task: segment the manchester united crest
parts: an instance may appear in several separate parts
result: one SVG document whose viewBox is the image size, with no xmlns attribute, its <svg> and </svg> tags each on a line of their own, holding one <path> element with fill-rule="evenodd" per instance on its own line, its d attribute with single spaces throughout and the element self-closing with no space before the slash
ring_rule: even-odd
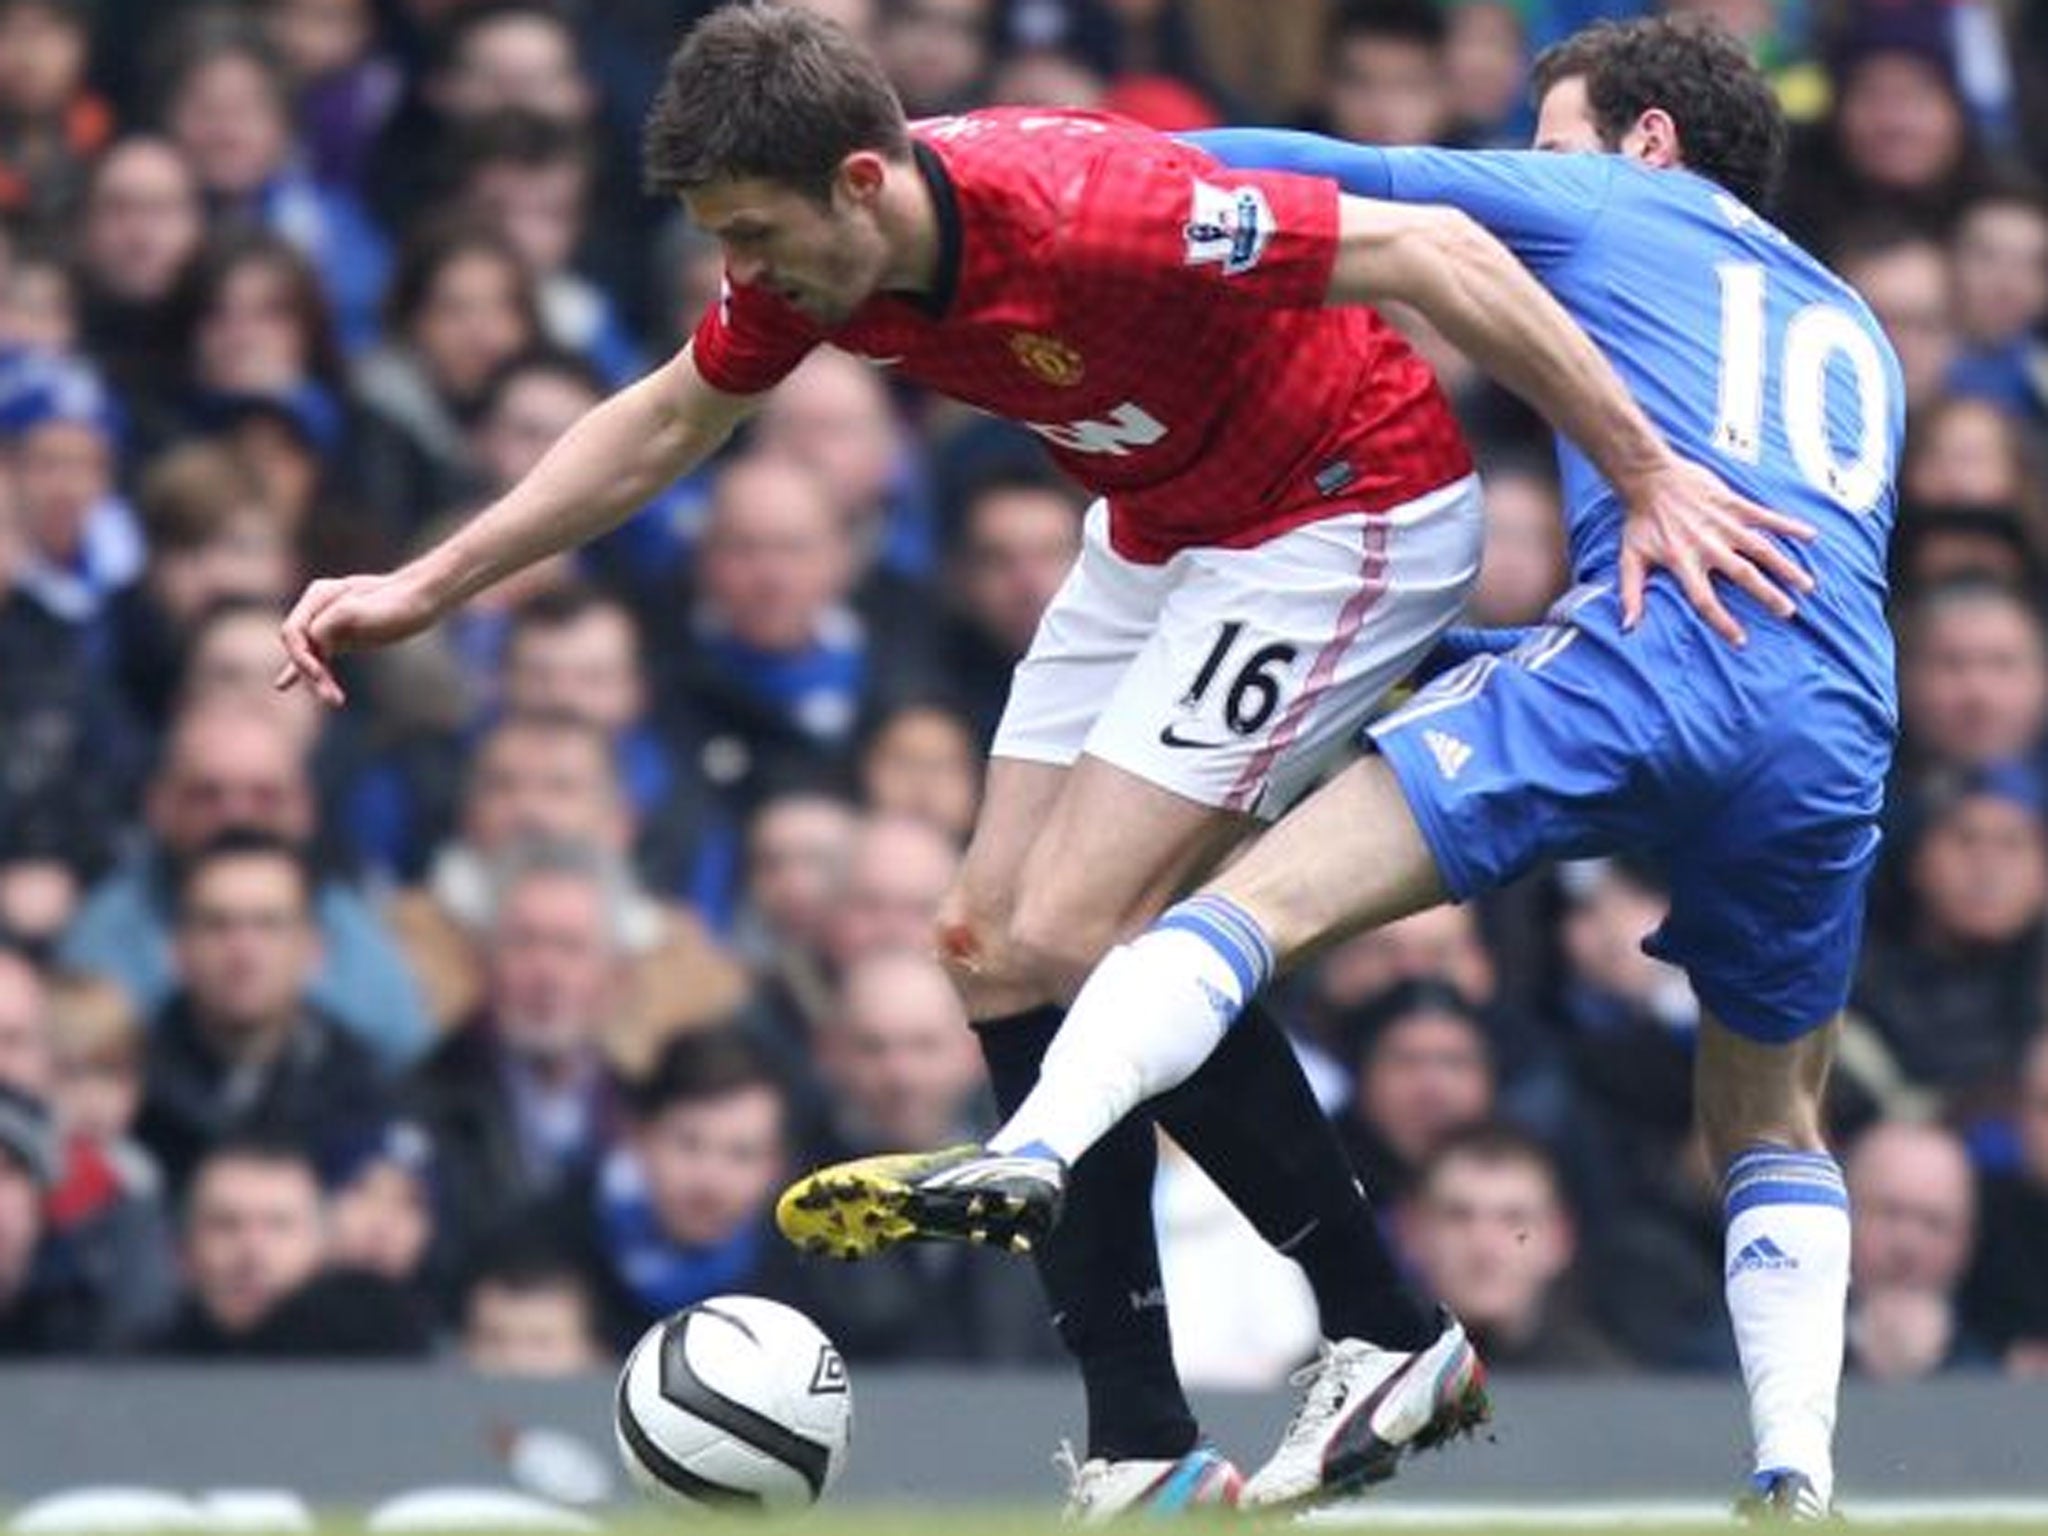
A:
<svg viewBox="0 0 2048 1536">
<path fill-rule="evenodd" d="M 1020 331 L 1010 334 L 1009 344 L 1018 361 L 1025 369 L 1044 382 L 1055 387 L 1068 388 L 1078 385 L 1084 375 L 1084 362 L 1080 353 L 1064 341 L 1043 333 Z"/>
</svg>

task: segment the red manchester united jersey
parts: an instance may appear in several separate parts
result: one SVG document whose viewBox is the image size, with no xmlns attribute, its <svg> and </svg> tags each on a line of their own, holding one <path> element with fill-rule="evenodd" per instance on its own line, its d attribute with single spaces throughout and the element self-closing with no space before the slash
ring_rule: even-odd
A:
<svg viewBox="0 0 2048 1536">
<path fill-rule="evenodd" d="M 816 344 L 827 341 L 940 392 L 1028 426 L 1074 479 L 1110 501 L 1112 545 L 1126 558 L 1153 563 L 1191 546 L 1243 547 L 1338 511 L 1383 509 L 1417 498 L 1469 472 L 1469 454 L 1430 372 L 1396 332 L 1368 308 L 1323 308 L 1336 249 L 1338 194 L 1330 181 L 1227 169 L 1194 148 L 1120 119 L 1057 110 L 995 109 L 915 124 L 913 147 L 940 214 L 941 258 L 932 293 L 875 295 L 841 325 L 823 328 L 760 285 L 734 285 L 697 327 L 694 361 L 713 387 L 742 395 L 771 388 Z"/>
</svg>

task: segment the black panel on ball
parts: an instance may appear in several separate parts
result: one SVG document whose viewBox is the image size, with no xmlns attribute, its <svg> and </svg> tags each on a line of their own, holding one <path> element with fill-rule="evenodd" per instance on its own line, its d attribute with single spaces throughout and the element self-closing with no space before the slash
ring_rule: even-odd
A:
<svg viewBox="0 0 2048 1536">
<path fill-rule="evenodd" d="M 806 1480 L 814 1499 L 822 1493 L 829 1464 L 830 1450 L 722 1394 L 699 1378 L 689 1360 L 686 1345 L 690 1324 L 707 1312 L 753 1336 L 738 1320 L 709 1308 L 690 1308 L 676 1316 L 662 1334 L 660 1363 L 660 1385 L 663 1396 L 672 1404 L 725 1432 L 731 1437 L 787 1465 Z"/>
<path fill-rule="evenodd" d="M 720 1484 L 696 1474 L 673 1459 L 656 1444 L 639 1423 L 632 1409 L 628 1394 L 629 1369 L 621 1373 L 617 1389 L 616 1418 L 621 1434 L 633 1455 L 647 1472 L 666 1487 L 685 1497 L 711 1506 L 756 1511 L 763 1510 L 763 1501 L 758 1494 Z"/>
</svg>

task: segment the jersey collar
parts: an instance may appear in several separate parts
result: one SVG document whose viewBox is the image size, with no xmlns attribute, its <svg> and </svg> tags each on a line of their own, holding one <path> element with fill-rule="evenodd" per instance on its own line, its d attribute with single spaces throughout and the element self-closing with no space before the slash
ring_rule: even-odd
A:
<svg viewBox="0 0 2048 1536">
<path fill-rule="evenodd" d="M 952 304 L 958 287 L 962 257 L 962 229 L 956 189 L 940 155 L 922 140 L 913 140 L 912 147 L 917 168 L 931 196 L 938 224 L 939 248 L 933 284 L 928 291 L 899 295 L 905 301 L 935 320 L 944 318 Z"/>
</svg>

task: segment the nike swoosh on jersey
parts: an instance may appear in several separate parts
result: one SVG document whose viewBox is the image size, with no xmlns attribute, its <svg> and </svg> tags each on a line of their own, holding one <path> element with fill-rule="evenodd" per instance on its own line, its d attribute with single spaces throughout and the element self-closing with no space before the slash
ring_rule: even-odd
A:
<svg viewBox="0 0 2048 1536">
<path fill-rule="evenodd" d="M 1186 749 L 1212 749 L 1227 745 L 1222 741 L 1184 737 L 1179 734 L 1175 726 L 1169 725 L 1161 729 L 1158 740 L 1167 748 Z"/>
</svg>

